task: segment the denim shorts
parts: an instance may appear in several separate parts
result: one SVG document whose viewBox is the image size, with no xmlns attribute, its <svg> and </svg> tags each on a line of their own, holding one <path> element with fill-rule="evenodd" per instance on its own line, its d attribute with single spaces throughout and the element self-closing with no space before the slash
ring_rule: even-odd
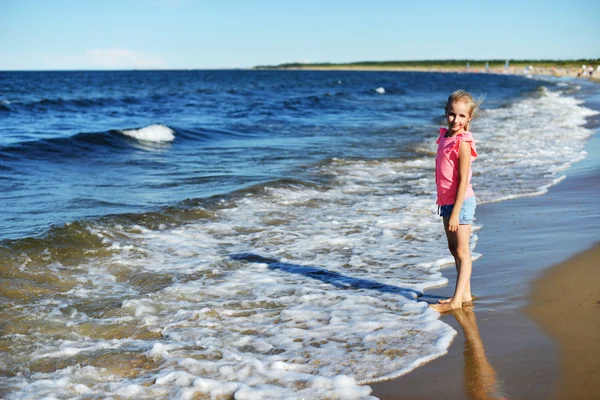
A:
<svg viewBox="0 0 600 400">
<path fill-rule="evenodd" d="M 472 224 L 474 217 L 476 206 L 476 202 L 475 195 L 464 200 L 460 210 L 459 217 L 459 224 Z M 454 207 L 454 203 L 449 205 L 444 205 L 440 207 L 440 217 L 450 217 Z"/>
</svg>

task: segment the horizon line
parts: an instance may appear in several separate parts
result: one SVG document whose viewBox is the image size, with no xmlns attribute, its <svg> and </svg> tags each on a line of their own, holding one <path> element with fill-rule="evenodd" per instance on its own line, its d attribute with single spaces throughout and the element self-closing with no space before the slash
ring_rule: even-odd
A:
<svg viewBox="0 0 600 400">
<path fill-rule="evenodd" d="M 264 64 L 247 67 L 212 67 L 190 68 L 92 68 L 88 69 L 84 68 L 73 68 L 39 69 L 35 68 L 11 69 L 0 69 L 0 72 L 109 72 L 160 71 L 205 71 L 228 70 L 253 70 L 261 68 L 274 68 L 291 65 L 308 66 L 314 65 L 329 66 L 342 66 L 364 64 L 406 64 L 425 63 L 430 64 L 438 62 L 442 63 L 477 62 L 483 63 L 488 62 L 531 63 L 548 63 L 555 62 L 560 63 L 593 62 L 600 63 L 600 57 L 598 58 L 585 58 L 547 59 L 543 58 L 537 59 L 488 58 L 474 59 L 465 58 L 455 59 L 450 58 L 432 59 L 390 60 L 356 61 L 340 62 L 287 62 L 276 64 Z"/>
</svg>

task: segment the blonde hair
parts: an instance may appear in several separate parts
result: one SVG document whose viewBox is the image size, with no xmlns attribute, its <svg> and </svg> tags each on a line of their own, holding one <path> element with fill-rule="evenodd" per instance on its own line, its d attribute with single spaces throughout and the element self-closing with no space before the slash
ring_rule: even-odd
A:
<svg viewBox="0 0 600 400">
<path fill-rule="evenodd" d="M 461 102 L 466 102 L 470 109 L 470 115 L 472 119 L 479 108 L 484 99 L 485 98 L 481 97 L 476 100 L 474 100 L 471 94 L 463 90 L 456 90 L 449 96 L 446 104 L 445 111 L 446 115 L 452 103 Z M 466 130 L 469 130 L 470 126 L 470 122 L 465 126 Z"/>
</svg>

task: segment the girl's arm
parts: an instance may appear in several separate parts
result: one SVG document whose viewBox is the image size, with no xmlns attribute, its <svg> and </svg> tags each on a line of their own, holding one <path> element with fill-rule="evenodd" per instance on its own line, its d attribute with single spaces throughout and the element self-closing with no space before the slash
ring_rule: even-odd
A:
<svg viewBox="0 0 600 400">
<path fill-rule="evenodd" d="M 468 185 L 468 177 L 471 166 L 471 146 L 469 142 L 461 141 L 458 158 L 459 162 L 459 183 L 452 213 L 449 219 L 449 231 L 453 232 L 458 230 L 459 224 L 459 215 Z"/>
</svg>

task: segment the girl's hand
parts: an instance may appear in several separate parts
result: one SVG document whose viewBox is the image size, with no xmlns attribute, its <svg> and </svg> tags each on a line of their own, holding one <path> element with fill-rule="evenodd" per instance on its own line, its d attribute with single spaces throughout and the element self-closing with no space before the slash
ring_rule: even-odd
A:
<svg viewBox="0 0 600 400">
<path fill-rule="evenodd" d="M 459 224 L 459 217 L 456 215 L 454 215 L 452 214 L 449 219 L 448 229 L 452 232 L 456 232 L 458 230 Z"/>
</svg>

